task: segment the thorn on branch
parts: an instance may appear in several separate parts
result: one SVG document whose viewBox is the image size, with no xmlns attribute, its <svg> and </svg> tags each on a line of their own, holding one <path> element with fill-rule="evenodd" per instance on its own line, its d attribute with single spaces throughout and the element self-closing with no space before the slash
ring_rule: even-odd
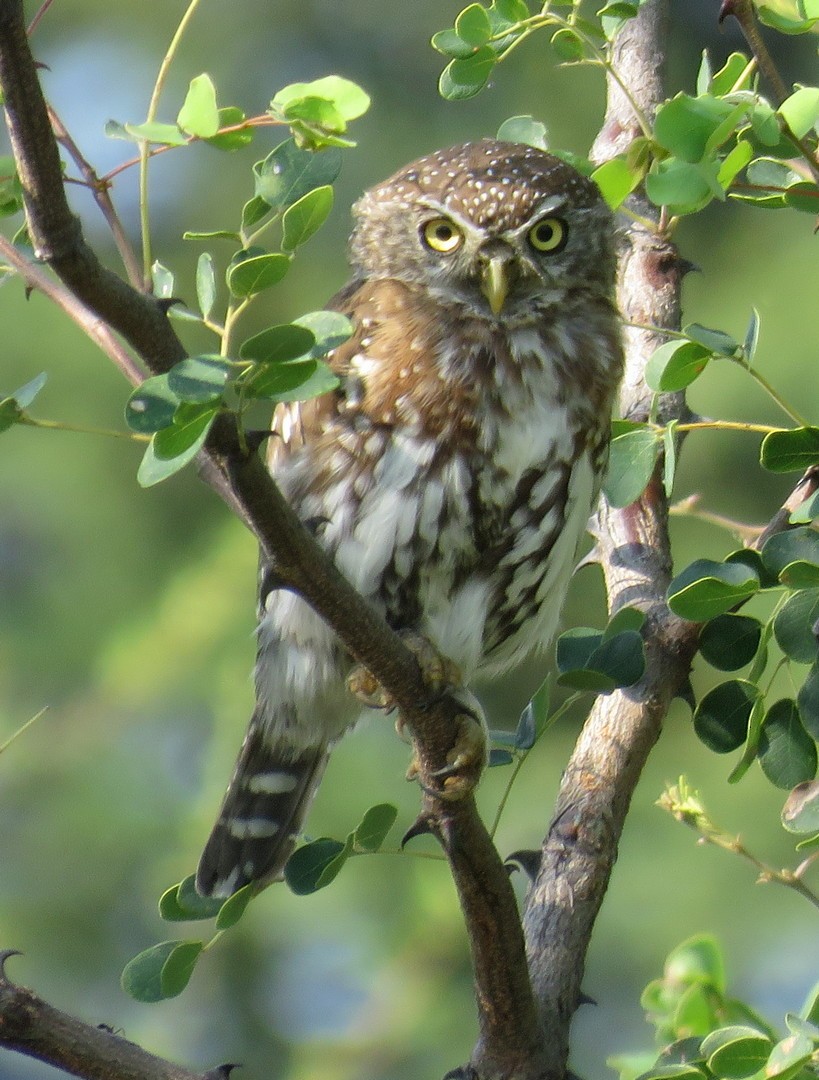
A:
<svg viewBox="0 0 819 1080">
<path fill-rule="evenodd" d="M 541 862 L 541 851 L 532 849 L 530 850 L 520 850 L 512 853 L 505 858 L 504 864 L 510 872 L 518 870 L 525 873 L 531 882 L 535 880 L 539 871 Z"/>
<path fill-rule="evenodd" d="M 432 821 L 430 815 L 426 813 L 422 813 L 405 833 L 401 840 L 400 845 L 402 850 L 410 840 L 423 835 L 433 834 Z"/>
<path fill-rule="evenodd" d="M 6 970 L 6 963 L 11 956 L 22 956 L 23 954 L 20 950 L 12 949 L 0 951 L 0 983 L 10 985 L 11 981 L 8 976 Z"/>
<path fill-rule="evenodd" d="M 227 1063 L 216 1067 L 203 1075 L 203 1080 L 227 1080 L 234 1069 L 242 1067 L 240 1063 Z"/>
</svg>

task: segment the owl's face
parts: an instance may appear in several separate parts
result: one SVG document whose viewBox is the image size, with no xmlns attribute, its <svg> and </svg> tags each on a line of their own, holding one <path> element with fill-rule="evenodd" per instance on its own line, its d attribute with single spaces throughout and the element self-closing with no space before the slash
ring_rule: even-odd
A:
<svg viewBox="0 0 819 1080">
<path fill-rule="evenodd" d="M 471 315 L 486 319 L 536 320 L 544 309 L 559 304 L 571 290 L 610 296 L 614 277 L 613 227 L 611 215 L 595 184 L 558 158 L 524 144 L 485 140 L 444 150 L 416 161 L 365 194 L 354 207 L 358 222 L 350 244 L 354 266 L 365 279 L 389 278 L 424 287 L 435 299 L 464 306 Z"/>
</svg>

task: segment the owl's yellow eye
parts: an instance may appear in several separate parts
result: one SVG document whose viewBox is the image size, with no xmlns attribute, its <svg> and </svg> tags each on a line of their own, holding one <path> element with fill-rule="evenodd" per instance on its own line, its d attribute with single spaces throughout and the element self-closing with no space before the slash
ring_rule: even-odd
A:
<svg viewBox="0 0 819 1080">
<path fill-rule="evenodd" d="M 429 221 L 423 226 L 422 235 L 424 242 L 432 249 L 438 252 L 446 254 L 453 252 L 459 247 L 463 240 L 463 234 L 452 222 L 445 218 L 439 217 Z"/>
<path fill-rule="evenodd" d="M 528 237 L 529 242 L 535 250 L 545 253 L 554 253 L 561 250 L 566 244 L 568 237 L 568 227 L 565 221 L 556 217 L 544 217 L 529 230 Z"/>
</svg>

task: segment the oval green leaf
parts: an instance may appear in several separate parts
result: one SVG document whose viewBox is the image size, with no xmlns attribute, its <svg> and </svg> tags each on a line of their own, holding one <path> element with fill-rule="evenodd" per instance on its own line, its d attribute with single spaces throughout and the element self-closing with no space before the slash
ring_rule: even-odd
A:
<svg viewBox="0 0 819 1080">
<path fill-rule="evenodd" d="M 686 388 L 705 370 L 712 355 L 711 351 L 699 343 L 691 341 L 687 342 L 675 340 L 662 344 L 650 357 L 645 370 L 645 380 L 650 389 L 660 392 L 675 392 Z"/>
<path fill-rule="evenodd" d="M 789 659 L 802 663 L 811 664 L 815 662 L 819 653 L 819 641 L 813 629 L 819 619 L 819 588 L 800 590 L 792 595 L 776 615 L 773 628 L 776 641 L 782 651 Z"/>
<path fill-rule="evenodd" d="M 341 151 L 335 147 L 329 147 L 318 152 L 298 148 L 292 138 L 278 145 L 262 162 L 254 166 L 256 185 L 255 194 L 274 210 L 282 211 L 313 189 L 333 183 L 341 169 L 342 159 Z"/>
<path fill-rule="evenodd" d="M 610 457 L 607 476 L 604 482 L 604 490 L 611 505 L 620 508 L 627 506 L 640 497 L 652 476 L 660 447 L 659 434 L 649 427 L 639 427 L 614 437 L 611 443 Z"/>
<path fill-rule="evenodd" d="M 276 253 L 266 253 L 241 259 L 237 256 L 228 268 L 226 278 L 229 289 L 234 296 L 245 297 L 253 295 L 280 282 L 287 273 L 291 261 L 288 255 Z"/>
<path fill-rule="evenodd" d="M 764 1034 L 750 1027 L 737 1025 L 718 1029 L 706 1037 L 702 1042 L 701 1051 L 705 1056 L 709 1068 L 715 1076 L 732 1080 L 741 1080 L 752 1075 L 762 1068 L 769 1056 L 772 1046 L 771 1040 Z"/>
<path fill-rule="evenodd" d="M 808 426 L 795 429 L 771 432 L 763 439 L 760 451 L 760 461 L 763 467 L 769 471 L 779 473 L 806 470 L 809 466 L 819 463 L 819 428 Z"/>
<path fill-rule="evenodd" d="M 297 895 L 306 895 L 314 892 L 330 882 L 322 879 L 325 871 L 332 867 L 345 850 L 346 845 L 337 840 L 329 838 L 320 838 L 299 848 L 290 856 L 284 870 L 284 878 L 290 889 Z M 342 863 L 338 864 L 335 873 L 340 870 Z"/>
<path fill-rule="evenodd" d="M 756 654 L 761 639 L 762 625 L 759 620 L 748 616 L 727 613 L 718 616 L 705 624 L 700 634 L 699 650 L 710 665 L 722 671 L 733 671 L 750 663 Z"/>
<path fill-rule="evenodd" d="M 154 433 L 172 424 L 176 410 L 180 403 L 180 398 L 170 389 L 168 374 L 150 377 L 133 391 L 125 406 L 125 421 L 131 429 L 140 433 Z"/>
<path fill-rule="evenodd" d="M 368 809 L 353 834 L 353 845 L 355 849 L 370 852 L 378 851 L 395 821 L 398 813 L 397 807 L 391 804 L 385 803 L 373 806 Z"/>
<path fill-rule="evenodd" d="M 667 593 L 669 608 L 681 617 L 693 621 L 707 621 L 725 612 L 757 592 L 760 586 L 759 579 L 750 567 L 741 563 L 717 563 L 710 560 L 697 560 L 676 576 L 670 585 Z"/>
<path fill-rule="evenodd" d="M 168 373 L 168 384 L 171 391 L 182 401 L 202 403 L 221 398 L 231 369 L 229 364 L 219 356 L 202 355 L 187 358 L 175 365 Z"/>
<path fill-rule="evenodd" d="M 309 192 L 291 206 L 284 212 L 282 220 L 282 249 L 286 252 L 291 252 L 306 242 L 322 225 L 332 210 L 333 202 L 333 188 L 326 184 Z"/>
<path fill-rule="evenodd" d="M 223 902 L 216 919 L 216 930 L 225 930 L 236 924 L 241 918 L 256 892 L 256 884 L 252 882 L 240 889 Z"/>
<path fill-rule="evenodd" d="M 749 720 L 753 706 L 760 693 L 756 685 L 745 680 L 732 680 L 719 685 L 705 695 L 698 704 L 694 714 L 694 730 L 703 743 L 716 753 L 729 753 L 743 745 L 747 736 Z"/>
<path fill-rule="evenodd" d="M 290 323 L 272 326 L 245 340 L 239 350 L 241 358 L 265 364 L 275 364 L 297 359 L 306 358 L 315 343 L 314 333 L 305 326 Z"/>
<path fill-rule="evenodd" d="M 219 113 L 216 102 L 216 92 L 213 82 L 206 73 L 194 78 L 190 83 L 186 97 L 177 117 L 177 125 L 183 131 L 200 138 L 208 138 L 216 135 L 219 129 Z"/>
<path fill-rule="evenodd" d="M 781 699 L 771 706 L 765 717 L 760 737 L 758 753 L 761 767 L 768 780 L 777 787 L 790 790 L 800 783 L 813 779 L 817 768 L 817 745 L 804 728 L 796 702 L 790 699 Z"/>
<path fill-rule="evenodd" d="M 138 1001 L 149 1003 L 157 1002 L 181 992 L 187 982 L 196 959 L 203 946 L 201 941 L 167 941 L 155 945 L 134 957 L 124 968 L 121 978 L 121 985 L 125 992 Z M 167 992 L 163 975 L 164 967 L 179 949 L 183 950 L 172 964 L 167 984 L 171 992 Z M 189 963 L 187 977 L 178 989 L 174 988 L 178 983 L 187 963 Z"/>
</svg>

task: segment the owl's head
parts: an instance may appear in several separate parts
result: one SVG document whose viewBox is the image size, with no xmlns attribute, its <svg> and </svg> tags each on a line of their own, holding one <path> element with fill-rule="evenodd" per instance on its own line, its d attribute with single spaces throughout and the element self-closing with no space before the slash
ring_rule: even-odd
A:
<svg viewBox="0 0 819 1080">
<path fill-rule="evenodd" d="M 472 314 L 485 318 L 531 318 L 540 310 L 560 303 L 570 290 L 609 296 L 613 292 L 615 259 L 613 218 L 596 185 L 559 158 L 527 145 L 486 139 L 439 151 L 412 163 L 366 193 L 354 207 L 357 223 L 350 243 L 353 266 L 365 278 L 388 278 L 422 286 L 439 299 L 464 305 Z"/>
</svg>

